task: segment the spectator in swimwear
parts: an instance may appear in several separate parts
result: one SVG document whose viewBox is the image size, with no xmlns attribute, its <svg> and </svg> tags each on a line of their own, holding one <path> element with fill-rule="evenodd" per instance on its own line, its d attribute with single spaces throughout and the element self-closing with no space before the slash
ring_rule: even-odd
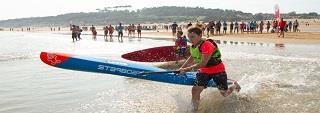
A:
<svg viewBox="0 0 320 113">
<path fill-rule="evenodd" d="M 76 26 L 75 25 L 71 25 L 70 23 L 70 29 L 72 32 L 72 38 L 73 42 L 77 41 L 77 33 Z"/>
<path fill-rule="evenodd" d="M 92 24 L 92 27 L 90 29 L 92 32 L 93 39 L 96 40 L 97 33 L 96 29 Z"/>
<path fill-rule="evenodd" d="M 268 20 L 266 26 L 267 24 L 267 33 L 269 33 L 269 31 L 271 24 Z"/>
<path fill-rule="evenodd" d="M 82 38 L 81 37 L 82 29 L 78 26 L 76 26 L 77 33 L 77 37 L 80 41 Z"/>
<path fill-rule="evenodd" d="M 110 40 L 111 43 L 113 40 L 112 36 L 113 38 L 114 27 L 110 24 L 108 28 L 109 32 Z"/>
<path fill-rule="evenodd" d="M 108 41 L 108 37 L 107 39 L 109 30 L 108 26 L 106 26 L 102 29 L 104 29 L 104 37 L 105 41 Z"/>
<path fill-rule="evenodd" d="M 264 24 L 262 20 L 259 25 L 260 29 L 259 30 L 260 33 L 262 34 L 264 26 Z"/>
</svg>

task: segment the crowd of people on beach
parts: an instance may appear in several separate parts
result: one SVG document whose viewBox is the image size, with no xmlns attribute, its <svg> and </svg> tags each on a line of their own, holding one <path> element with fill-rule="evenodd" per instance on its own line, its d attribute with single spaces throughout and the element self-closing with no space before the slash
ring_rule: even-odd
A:
<svg viewBox="0 0 320 113">
<path fill-rule="evenodd" d="M 272 33 L 279 33 L 279 32 L 283 34 L 285 32 L 300 32 L 299 27 L 299 22 L 296 20 L 292 22 L 292 21 L 287 22 L 282 19 L 279 20 L 265 21 L 256 22 L 258 21 L 239 22 L 237 21 L 225 22 L 227 21 L 211 21 L 207 23 L 196 21 L 198 22 L 194 23 L 202 29 L 202 33 L 208 37 L 218 35 L 226 35 L 229 31 L 229 34 L 242 33 L 248 32 L 247 33 L 247 34 L 252 33 L 261 33 L 261 34 L 265 32 L 267 33 L 271 32 Z M 191 22 L 186 25 L 179 25 L 178 26 L 176 22 L 172 22 L 174 23 L 168 26 L 164 26 L 164 27 L 167 31 L 169 27 L 170 28 L 172 29 L 172 34 L 175 35 L 177 31 L 182 31 L 182 27 L 188 29 L 192 24 Z M 222 34 L 221 32 L 222 29 Z"/>
<path fill-rule="evenodd" d="M 183 32 L 182 28 L 184 28 L 189 29 L 190 27 L 195 26 L 201 29 L 202 31 L 202 35 L 205 37 L 215 36 L 226 35 L 228 31 L 227 32 L 228 28 L 229 28 L 229 34 L 235 34 L 247 32 L 247 34 L 261 33 L 277 33 L 278 38 L 279 37 L 284 37 L 284 32 L 300 32 L 299 27 L 299 23 L 297 20 L 293 21 L 294 22 L 290 21 L 288 23 L 281 18 L 280 20 L 266 21 L 266 24 L 264 21 L 256 22 L 258 21 L 241 22 L 241 23 L 237 21 L 233 22 L 232 21 L 228 23 L 225 21 L 221 22 L 221 21 L 214 22 L 216 21 L 211 21 L 207 23 L 197 21 L 194 25 L 190 22 L 187 24 L 178 25 L 175 21 L 171 25 L 167 25 L 162 28 L 168 29 L 166 28 L 171 28 L 172 30 L 172 34 L 174 37 L 175 44 L 176 48 L 176 56 L 177 61 L 182 58 L 185 58 L 187 45 L 188 40 L 184 34 L 183 36 Z M 222 27 L 222 29 L 223 33 L 221 35 L 220 31 Z M 308 23 L 305 25 L 308 26 Z M 229 27 L 228 26 L 229 23 Z"/>
<path fill-rule="evenodd" d="M 128 35 L 126 35 L 130 38 L 134 38 L 136 37 L 136 33 L 135 33 L 137 30 L 137 37 L 140 38 L 141 38 L 141 33 L 144 26 L 141 26 L 139 23 L 136 27 L 134 24 L 130 24 L 126 26 L 125 26 L 121 23 L 120 23 L 114 27 L 110 24 L 103 27 L 102 29 L 104 33 L 104 40 L 107 41 L 113 41 L 113 35 L 114 31 L 117 31 L 118 33 L 118 40 L 119 42 L 123 42 L 123 37 L 124 31 L 128 33 Z M 73 42 L 77 41 L 81 39 L 80 36 L 82 31 L 83 31 L 80 27 L 76 25 L 71 25 L 70 23 L 70 29 L 72 32 L 72 36 Z M 91 31 L 93 40 L 97 40 L 97 34 L 98 34 L 97 30 L 94 25 L 92 25 L 89 30 Z M 85 28 L 87 29 L 87 27 L 82 27 Z M 108 38 L 109 35 L 109 40 Z"/>
<path fill-rule="evenodd" d="M 141 38 L 141 33 L 142 27 L 139 23 L 136 27 L 134 24 L 130 24 L 127 26 L 125 26 L 125 30 L 128 34 L 128 37 L 136 37 L 135 32 L 136 30 L 137 32 L 138 38 Z"/>
<path fill-rule="evenodd" d="M 158 33 L 161 28 L 167 31 L 170 29 L 172 30 L 172 36 L 175 37 L 179 31 L 183 33 L 183 29 L 187 29 L 192 26 L 195 25 L 201 28 L 203 35 L 207 37 L 218 36 L 229 34 L 237 34 L 241 33 L 242 34 L 246 32 L 247 34 L 264 33 L 277 33 L 278 37 L 284 37 L 284 32 L 300 32 L 299 27 L 299 22 L 296 20 L 287 22 L 282 19 L 279 20 L 263 21 L 251 21 L 245 22 L 233 21 L 229 22 L 225 21 L 210 21 L 206 23 L 197 21 L 196 23 L 189 22 L 188 24 L 181 24 L 179 25 L 175 22 L 168 24 L 160 26 L 152 26 L 151 30 L 156 30 Z M 104 41 L 113 41 L 113 35 L 114 31 L 118 31 L 118 41 L 123 43 L 123 36 L 125 31 L 127 33 L 127 37 L 131 38 L 135 38 L 137 33 L 137 37 L 141 39 L 141 31 L 148 27 L 138 24 L 137 25 L 133 24 L 124 25 L 120 22 L 118 25 L 112 26 L 111 24 L 107 25 L 102 28 L 104 33 Z M 81 39 L 80 37 L 82 30 L 79 26 L 73 25 L 69 25 L 72 32 L 72 38 L 74 42 Z M 93 39 L 96 40 L 97 38 L 97 30 L 93 24 L 90 28 Z"/>
</svg>

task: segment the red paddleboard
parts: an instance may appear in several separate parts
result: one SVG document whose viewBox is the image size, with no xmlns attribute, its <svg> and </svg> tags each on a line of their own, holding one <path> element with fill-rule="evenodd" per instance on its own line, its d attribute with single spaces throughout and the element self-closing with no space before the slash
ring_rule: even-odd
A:
<svg viewBox="0 0 320 113">
<path fill-rule="evenodd" d="M 160 47 L 150 48 L 142 50 L 140 50 L 129 53 L 122 55 L 122 58 L 133 61 L 144 62 L 161 62 L 174 61 L 178 60 L 176 58 L 176 47 L 174 46 L 162 46 Z M 187 47 L 186 52 L 186 57 L 189 57 L 190 55 L 189 49 Z M 183 57 L 179 57 L 179 60 L 183 59 Z"/>
</svg>

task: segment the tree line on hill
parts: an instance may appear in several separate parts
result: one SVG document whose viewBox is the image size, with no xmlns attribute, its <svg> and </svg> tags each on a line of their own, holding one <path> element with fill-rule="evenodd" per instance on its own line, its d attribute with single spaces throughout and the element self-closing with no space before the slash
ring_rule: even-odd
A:
<svg viewBox="0 0 320 113">
<path fill-rule="evenodd" d="M 4 20 L 0 21 L 0 27 L 44 27 L 69 26 L 69 24 L 74 24 L 84 26 L 95 25 L 99 25 L 116 24 L 122 21 L 124 24 L 137 23 L 146 23 L 150 24 L 155 23 L 163 23 L 182 22 L 197 21 L 197 20 L 206 22 L 209 21 L 246 21 L 250 21 L 257 20 L 255 21 L 265 20 L 269 20 L 273 19 L 274 15 L 272 14 L 261 13 L 255 14 L 249 13 L 245 13 L 241 11 L 232 10 L 214 9 L 198 7 L 186 7 L 166 6 L 161 7 L 145 8 L 133 11 L 125 10 L 105 10 L 96 12 L 82 13 L 71 13 L 54 16 L 25 18 Z M 320 15 L 314 12 L 299 14 L 293 11 L 287 14 L 281 14 L 283 18 L 288 19 L 301 19 L 320 18 Z"/>
</svg>

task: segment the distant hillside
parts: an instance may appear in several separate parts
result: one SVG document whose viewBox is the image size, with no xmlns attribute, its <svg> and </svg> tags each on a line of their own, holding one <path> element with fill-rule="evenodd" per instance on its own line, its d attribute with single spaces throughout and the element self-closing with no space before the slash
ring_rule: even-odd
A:
<svg viewBox="0 0 320 113">
<path fill-rule="evenodd" d="M 177 22 L 186 21 L 186 22 L 199 20 L 200 21 L 222 20 L 230 21 L 255 20 L 264 20 L 273 18 L 273 14 L 256 14 L 246 13 L 239 11 L 232 10 L 212 9 L 207 9 L 199 7 L 191 8 L 193 7 L 185 7 L 165 6 L 163 7 L 145 8 L 135 11 L 121 10 L 123 11 L 110 10 L 97 12 L 83 13 L 71 13 L 54 16 L 44 17 L 37 17 L 16 19 L 4 20 L 0 21 L 0 27 L 46 27 L 63 26 L 67 26 L 71 23 L 83 26 L 84 25 L 98 25 L 115 24 L 120 22 L 124 22 L 125 24 L 134 23 L 167 23 L 175 21 Z M 294 12 L 290 12 L 292 13 L 282 15 L 285 18 L 319 18 L 319 15 L 317 13 L 301 14 L 297 14 Z"/>
</svg>

